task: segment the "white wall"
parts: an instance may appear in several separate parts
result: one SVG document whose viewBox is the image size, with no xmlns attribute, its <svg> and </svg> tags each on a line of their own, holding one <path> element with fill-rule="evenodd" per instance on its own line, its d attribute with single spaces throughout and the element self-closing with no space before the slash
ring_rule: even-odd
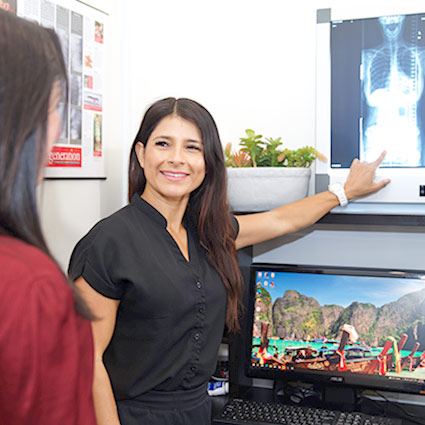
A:
<svg viewBox="0 0 425 425">
<path fill-rule="evenodd" d="M 351 17 L 356 15 L 404 12 L 423 10 L 422 0 L 389 1 L 383 0 L 366 1 L 314 0 L 304 0 L 296 2 L 286 2 L 279 0 L 224 0 L 210 1 L 188 0 L 179 1 L 163 0 L 151 1 L 125 0 L 123 13 L 126 17 L 126 37 L 129 41 L 130 50 L 128 78 L 130 89 L 128 128 L 132 137 L 136 131 L 142 115 L 147 106 L 157 99 L 168 96 L 189 97 L 203 103 L 216 119 L 223 143 L 232 142 L 237 143 L 247 127 L 272 137 L 281 136 L 289 148 L 315 143 L 315 95 L 316 9 L 332 7 L 333 17 Z"/>
<path fill-rule="evenodd" d="M 190 97 L 204 104 L 216 119 L 223 143 L 232 142 L 236 144 L 246 128 L 252 128 L 266 136 L 281 137 L 289 148 L 315 144 L 315 57 L 316 9 L 332 7 L 332 16 L 340 18 L 377 14 L 424 11 L 423 0 L 373 0 L 342 1 L 338 0 L 301 0 L 295 3 L 278 0 L 216 0 L 184 0 L 177 2 L 173 0 L 142 1 L 138 0 L 90 0 L 89 3 L 109 13 L 108 76 L 107 103 L 105 107 L 105 152 L 108 177 L 106 181 L 90 180 L 46 181 L 43 189 L 42 220 L 50 246 L 62 265 L 66 266 L 72 248 L 78 239 L 97 221 L 122 206 L 126 201 L 126 173 L 128 152 L 144 111 L 154 101 L 165 96 Z M 342 229 L 336 233 L 341 240 L 350 240 L 350 235 Z M 289 253 L 292 248 L 289 240 L 280 240 Z M 303 249 L 308 249 L 309 233 L 301 239 L 307 244 Z M 262 259 L 269 246 L 263 244 L 261 251 Z M 393 234 L 396 241 L 399 233 Z"/>
<path fill-rule="evenodd" d="M 237 143 L 247 127 L 272 137 L 282 136 L 289 147 L 314 143 L 315 41 L 316 0 L 289 3 L 278 0 L 258 1 L 207 1 L 187 0 L 179 2 L 160 0 L 153 2 L 141 2 L 128 0 L 124 3 L 126 8 L 128 38 L 134 45 L 134 53 L 129 62 L 131 89 L 129 129 L 134 133 L 147 106 L 157 99 L 168 96 L 189 97 L 200 102 L 210 110 L 217 123 L 223 143 L 232 142 Z"/>
<path fill-rule="evenodd" d="M 71 252 L 76 243 L 96 222 L 120 208 L 125 202 L 125 182 L 123 138 L 123 118 L 126 113 L 123 108 L 124 100 L 122 77 L 122 65 L 124 53 L 122 46 L 124 42 L 121 35 L 121 9 L 112 7 L 114 3 L 110 0 L 87 0 L 86 3 L 108 13 L 107 24 L 105 30 L 105 42 L 108 60 L 105 103 L 104 108 L 104 137 L 106 173 L 107 180 L 45 180 L 40 190 L 40 207 L 42 226 L 49 246 L 61 266 L 66 270 Z"/>
</svg>

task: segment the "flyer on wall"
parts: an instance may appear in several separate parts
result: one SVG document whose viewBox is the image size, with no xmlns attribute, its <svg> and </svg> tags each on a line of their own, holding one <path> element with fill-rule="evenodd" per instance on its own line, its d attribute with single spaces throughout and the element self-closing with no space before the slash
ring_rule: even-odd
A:
<svg viewBox="0 0 425 425">
<path fill-rule="evenodd" d="M 68 93 L 64 92 L 59 107 L 62 120 L 62 129 L 60 137 L 49 156 L 48 164 L 45 169 L 45 178 L 105 178 L 103 134 L 104 94 L 106 69 L 105 68 L 107 14 L 76 0 L 16 0 L 8 1 L 10 9 L 16 11 L 17 15 L 55 30 L 59 38 L 68 72 Z"/>
</svg>

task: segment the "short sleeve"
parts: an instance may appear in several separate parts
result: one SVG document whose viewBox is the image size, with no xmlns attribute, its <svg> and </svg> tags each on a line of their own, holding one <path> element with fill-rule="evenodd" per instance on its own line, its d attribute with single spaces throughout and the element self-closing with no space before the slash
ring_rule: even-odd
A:
<svg viewBox="0 0 425 425">
<path fill-rule="evenodd" d="M 235 216 L 231 214 L 231 221 L 233 228 L 233 236 L 234 240 L 236 240 L 239 233 L 239 224 Z"/>
<path fill-rule="evenodd" d="M 115 271 L 120 262 L 120 241 L 119 234 L 104 222 L 100 222 L 84 237 L 77 244 L 72 253 L 68 270 L 69 278 L 74 281 L 80 277 L 84 278 L 88 284 L 101 294 L 112 299 L 121 299 L 123 292 L 123 286 Z"/>
</svg>

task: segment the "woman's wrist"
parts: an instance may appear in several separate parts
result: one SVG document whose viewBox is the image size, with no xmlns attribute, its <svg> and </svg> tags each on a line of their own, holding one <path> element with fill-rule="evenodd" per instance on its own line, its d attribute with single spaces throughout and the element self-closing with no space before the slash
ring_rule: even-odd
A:
<svg viewBox="0 0 425 425">
<path fill-rule="evenodd" d="M 339 205 L 342 206 L 346 206 L 348 203 L 348 198 L 343 185 L 339 183 L 333 183 L 335 184 L 331 184 L 328 186 L 328 190 L 336 196 L 338 200 Z"/>
</svg>

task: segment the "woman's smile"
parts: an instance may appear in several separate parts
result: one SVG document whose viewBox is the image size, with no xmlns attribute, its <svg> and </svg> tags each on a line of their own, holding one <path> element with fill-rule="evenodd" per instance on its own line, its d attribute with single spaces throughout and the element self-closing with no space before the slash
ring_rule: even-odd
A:
<svg viewBox="0 0 425 425">
<path fill-rule="evenodd" d="M 180 172 L 162 171 L 161 170 L 161 174 L 165 176 L 164 177 L 171 181 L 178 182 L 182 181 L 190 174 Z"/>
</svg>

